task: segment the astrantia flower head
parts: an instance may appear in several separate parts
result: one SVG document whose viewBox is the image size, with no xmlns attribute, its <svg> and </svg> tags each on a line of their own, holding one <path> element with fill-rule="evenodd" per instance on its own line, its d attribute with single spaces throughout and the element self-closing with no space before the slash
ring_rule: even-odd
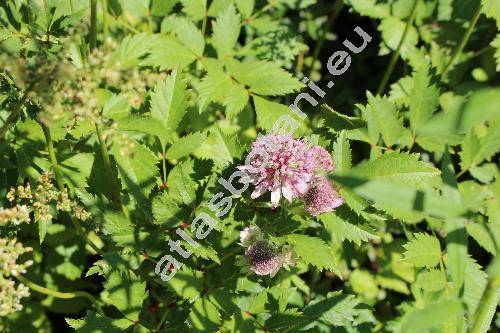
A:
<svg viewBox="0 0 500 333">
<path fill-rule="evenodd" d="M 280 252 L 278 248 L 269 241 L 264 239 L 264 235 L 258 226 L 254 225 L 251 225 L 240 232 L 240 244 L 246 249 L 243 257 L 239 264 L 258 275 L 270 275 L 272 278 L 279 270 L 282 267 L 292 263 L 292 253 L 288 248 L 284 247 Z"/>
<path fill-rule="evenodd" d="M 305 141 L 298 139 L 294 139 L 290 136 L 269 134 L 264 136 L 259 136 L 252 146 L 250 165 L 239 166 L 239 170 L 248 171 L 250 175 L 250 182 L 256 187 L 250 197 L 257 198 L 269 190 L 271 193 L 271 201 L 274 207 L 278 206 L 282 194 L 290 203 L 295 198 L 303 196 L 308 191 L 309 187 L 308 183 L 318 171 L 331 171 L 333 168 L 333 164 L 329 155 L 323 148 L 317 147 L 312 147 Z M 258 173 L 254 171 L 258 169 Z"/>
<path fill-rule="evenodd" d="M 311 215 L 316 216 L 333 210 L 339 206 L 343 204 L 343 200 L 340 195 L 333 187 L 331 181 L 324 177 L 317 177 L 312 183 L 310 188 L 308 191 L 303 197 L 304 204 L 306 209 Z"/>
<path fill-rule="evenodd" d="M 269 275 L 270 277 L 274 277 L 281 267 L 291 263 L 291 251 L 286 250 L 280 253 L 278 251 L 275 246 L 266 240 L 261 240 L 246 248 L 244 256 L 251 271 L 258 275 Z"/>
</svg>

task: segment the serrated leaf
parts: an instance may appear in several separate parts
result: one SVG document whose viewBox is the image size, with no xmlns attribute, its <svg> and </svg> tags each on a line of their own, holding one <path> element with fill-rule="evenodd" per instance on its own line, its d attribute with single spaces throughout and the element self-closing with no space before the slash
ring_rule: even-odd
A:
<svg viewBox="0 0 500 333">
<path fill-rule="evenodd" d="M 207 8 L 207 1 L 205 0 L 180 0 L 181 4 L 182 2 L 183 7 L 182 11 L 188 16 L 197 21 L 201 20 L 202 19 L 206 16 Z"/>
<path fill-rule="evenodd" d="M 296 118 L 288 106 L 275 102 L 270 101 L 259 96 L 253 95 L 253 99 L 256 113 L 257 117 L 257 125 L 258 127 L 268 131 L 271 131 L 279 117 L 283 115 L 288 115 L 292 117 L 297 123 L 298 126 L 301 122 L 301 119 Z"/>
<path fill-rule="evenodd" d="M 294 77 L 288 72 L 278 66 L 277 64 L 264 61 L 250 61 L 244 62 L 232 61 L 227 64 L 228 70 L 237 81 L 245 85 L 250 87 L 250 91 L 253 93 L 266 96 L 279 96 L 294 92 L 304 87 L 304 84 Z M 272 80 L 268 79 L 272 76 Z"/>
<path fill-rule="evenodd" d="M 364 228 L 353 223 L 352 223 L 335 212 L 334 212 L 321 215 L 320 219 L 325 225 L 325 226 L 330 232 L 333 238 L 340 241 L 348 240 L 354 243 L 359 246 L 363 242 L 367 242 L 371 240 L 375 240 L 379 239 L 379 237 Z M 362 219 L 354 217 L 356 215 L 351 214 L 350 218 L 352 222 L 356 220 L 360 221 Z"/>
<path fill-rule="evenodd" d="M 412 264 L 417 267 L 424 267 L 431 268 L 435 266 L 440 262 L 441 256 L 441 249 L 439 241 L 436 237 L 423 233 L 418 233 L 414 235 L 415 239 L 411 241 L 404 245 L 405 250 L 404 255 L 406 261 Z"/>
<path fill-rule="evenodd" d="M 230 163 L 232 163 L 234 158 L 240 157 L 242 153 L 242 148 L 240 145 L 236 136 L 229 136 L 225 134 L 218 128 L 211 129 L 208 137 L 198 148 L 195 152 L 196 157 L 213 160 L 216 166 L 225 166 Z"/>
<path fill-rule="evenodd" d="M 166 157 L 171 160 L 179 159 L 187 156 L 196 150 L 199 144 L 207 138 L 207 134 L 203 132 L 195 132 L 187 135 L 174 142 L 171 147 L 167 150 Z"/>
<path fill-rule="evenodd" d="M 181 204 L 190 205 L 194 203 L 196 196 L 197 183 L 193 179 L 191 175 L 194 174 L 194 162 L 191 160 L 187 160 L 189 161 L 182 162 L 176 165 L 170 172 L 167 179 L 167 186 L 168 192 L 172 197 L 176 201 Z"/>
<path fill-rule="evenodd" d="M 496 70 L 499 71 L 500 71 L 500 33 L 498 34 L 497 34 L 495 38 L 490 44 L 490 46 L 494 48 L 495 50 L 494 56 L 496 61 Z"/>
<path fill-rule="evenodd" d="M 140 34 L 132 35 L 127 35 L 122 41 L 118 47 L 111 56 L 109 61 L 109 65 L 117 66 L 123 69 L 130 67 L 135 66 L 140 63 L 140 58 L 148 52 L 151 45 L 157 37 L 144 33 Z"/>
<path fill-rule="evenodd" d="M 231 55 L 238 39 L 240 32 L 240 15 L 236 11 L 235 7 L 231 4 L 228 8 L 219 14 L 213 25 L 213 31 L 212 42 L 215 49 L 216 49 L 218 58 L 223 58 Z"/>
<path fill-rule="evenodd" d="M 413 77 L 413 83 L 410 95 L 409 108 L 409 118 L 411 127 L 414 133 L 430 118 L 438 105 L 439 91 L 436 85 L 432 80 L 429 67 L 425 66 L 417 68 Z"/>
<path fill-rule="evenodd" d="M 122 183 L 131 193 L 140 204 L 147 205 L 149 201 L 149 194 L 155 185 L 156 183 L 156 179 L 159 175 L 158 169 L 156 166 L 157 159 L 153 153 L 148 148 L 143 145 L 136 143 L 132 151 L 127 151 L 127 148 L 122 149 L 119 142 L 115 140 L 112 149 Z"/>
<path fill-rule="evenodd" d="M 202 298 L 199 298 L 192 306 L 189 316 L 189 322 L 192 327 L 196 330 L 202 332 L 207 332 L 216 331 L 219 326 L 221 321 L 220 314 L 217 308 L 209 300 L 206 296 Z"/>
<path fill-rule="evenodd" d="M 176 68 L 166 80 L 158 82 L 151 96 L 151 116 L 159 121 L 170 131 L 176 131 L 178 126 L 185 114 L 188 104 L 189 94 L 186 83 L 183 79 L 181 74 Z M 163 138 L 168 138 L 168 133 L 164 134 Z"/>
<path fill-rule="evenodd" d="M 474 166 L 478 165 L 485 160 L 490 160 L 500 149 L 500 117 L 490 124 L 486 131 L 486 133 L 479 137 L 473 128 L 466 136 L 462 146 L 462 150 L 460 153 L 461 160 L 460 164 L 463 170 L 467 170 Z"/>
<path fill-rule="evenodd" d="M 368 160 L 359 164 L 352 168 L 351 175 L 365 179 L 379 179 L 388 180 L 392 182 L 411 185 L 417 188 L 425 188 L 432 185 L 437 185 L 440 183 L 439 179 L 440 171 L 431 164 L 420 160 L 418 154 L 411 154 L 405 153 L 394 152 L 384 154 L 377 158 L 372 160 Z"/>
<path fill-rule="evenodd" d="M 320 269 L 321 270 L 326 269 L 340 275 L 340 272 L 335 262 L 334 262 L 331 248 L 322 240 L 320 238 L 297 234 L 293 234 L 286 237 L 287 241 L 292 247 L 293 252 L 301 258 L 306 264 L 310 264 Z"/>
<path fill-rule="evenodd" d="M 440 327 L 448 320 L 456 318 L 463 313 L 463 307 L 461 301 L 457 299 L 452 299 L 450 300 L 444 300 L 428 304 L 423 309 L 416 308 L 406 317 L 402 324 L 402 332 L 428 332 Z"/>
<path fill-rule="evenodd" d="M 488 224 L 474 223 L 467 223 L 466 226 L 467 233 L 484 249 L 493 255 L 497 255 L 497 250 L 495 240 L 491 232 L 495 229 L 495 225 L 489 226 Z"/>
<path fill-rule="evenodd" d="M 177 37 L 181 43 L 195 55 L 202 58 L 205 47 L 205 42 L 204 37 L 202 33 L 196 26 L 193 22 L 184 18 L 176 18 L 173 24 L 173 29 Z"/>
<path fill-rule="evenodd" d="M 199 99 L 200 113 L 204 111 L 207 106 L 212 102 L 217 101 L 222 101 L 223 97 L 231 88 L 233 84 L 229 75 L 221 71 L 210 71 L 202 80 L 200 84 L 196 87 L 199 93 Z"/>
<path fill-rule="evenodd" d="M 347 172 L 351 169 L 351 151 L 349 142 L 346 137 L 346 133 L 343 129 L 339 134 L 337 140 L 333 146 L 333 160 L 335 168 L 335 172 L 341 174 Z"/>
<path fill-rule="evenodd" d="M 481 5 L 482 9 L 483 12 L 486 16 L 495 20 L 498 28 L 500 28 L 500 1 L 496 0 L 483 0 L 481 1 L 482 7 Z"/>
<path fill-rule="evenodd" d="M 140 65 L 157 67 L 161 70 L 172 69 L 178 68 L 183 69 L 196 60 L 197 56 L 189 49 L 182 44 L 178 39 L 173 36 L 167 35 L 161 35 L 151 45 L 149 54 L 141 63 Z"/>
<path fill-rule="evenodd" d="M 141 312 L 143 301 L 147 298 L 146 285 L 146 281 L 142 282 L 140 278 L 136 276 L 132 271 L 127 274 L 120 273 L 119 271 L 113 270 L 107 276 L 104 286 L 105 290 L 108 294 L 109 303 L 117 308 L 125 317 L 133 322 L 138 321 L 140 310 Z"/>
<path fill-rule="evenodd" d="M 446 282 L 446 278 L 445 274 L 441 270 L 431 269 L 431 270 L 424 272 L 419 275 L 417 280 L 416 285 L 428 292 L 435 292 L 441 290 L 445 287 Z"/>
<path fill-rule="evenodd" d="M 399 117 L 396 107 L 386 97 L 374 96 L 368 93 L 368 101 L 376 121 L 378 129 L 379 129 L 386 146 L 391 147 L 400 139 L 403 134 L 404 130 L 401 119 Z"/>
<path fill-rule="evenodd" d="M 114 333 L 119 333 L 133 324 L 131 321 L 127 320 L 114 319 L 107 317 L 102 316 L 99 314 L 92 311 L 87 311 L 86 316 L 82 319 L 74 319 L 66 318 L 66 321 L 70 327 L 80 333 L 101 333 L 105 332 Z"/>
</svg>

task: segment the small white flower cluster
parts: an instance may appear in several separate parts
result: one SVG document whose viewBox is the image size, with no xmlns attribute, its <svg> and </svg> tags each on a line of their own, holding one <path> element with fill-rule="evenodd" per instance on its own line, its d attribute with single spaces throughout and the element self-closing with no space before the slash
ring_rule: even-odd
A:
<svg viewBox="0 0 500 333">
<path fill-rule="evenodd" d="M 31 247 L 25 247 L 15 239 L 8 239 L 0 238 L 0 317 L 8 315 L 16 311 L 22 310 L 21 299 L 29 296 L 29 291 L 27 287 L 21 283 L 16 286 L 15 282 L 9 277 L 15 277 L 26 272 L 26 268 L 33 264 L 31 259 L 20 265 L 17 261 L 22 254 L 33 251 Z"/>
<path fill-rule="evenodd" d="M 11 188 L 7 195 L 7 200 L 12 203 L 16 202 L 15 206 L 11 208 L 0 208 L 0 226 L 8 223 L 12 223 L 17 225 L 23 222 L 30 223 L 30 218 L 29 213 L 34 212 L 35 221 L 41 221 L 46 222 L 51 221 L 53 217 L 51 213 L 53 204 L 56 210 L 71 213 L 78 219 L 84 221 L 90 218 L 90 213 L 88 212 L 75 201 L 70 199 L 67 189 L 60 191 L 55 188 L 51 181 L 49 173 L 45 173 L 38 179 L 34 192 L 29 184 L 15 188 Z"/>
</svg>

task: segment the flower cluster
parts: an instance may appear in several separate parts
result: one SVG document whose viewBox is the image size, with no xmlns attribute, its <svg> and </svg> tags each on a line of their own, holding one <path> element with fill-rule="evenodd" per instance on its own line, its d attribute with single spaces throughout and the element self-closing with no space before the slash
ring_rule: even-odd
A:
<svg viewBox="0 0 500 333">
<path fill-rule="evenodd" d="M 0 225 L 8 223 L 19 224 L 23 222 L 30 222 L 29 214 L 33 212 L 36 221 L 49 222 L 53 217 L 52 213 L 54 205 L 56 211 L 64 211 L 72 214 L 78 219 L 84 221 L 91 217 L 89 213 L 75 201 L 70 199 L 66 188 L 61 191 L 55 188 L 51 181 L 49 173 L 45 173 L 40 176 L 34 191 L 31 187 L 29 183 L 25 186 L 19 186 L 10 190 L 7 195 L 8 202 L 18 202 L 13 208 L 0 208 Z"/>
<path fill-rule="evenodd" d="M 287 266 L 292 263 L 292 253 L 288 248 L 284 248 L 280 251 L 269 241 L 263 238 L 263 234 L 257 226 L 253 225 L 240 232 L 240 244 L 245 247 L 244 262 L 248 265 L 248 269 L 256 274 L 261 276 L 268 275 L 273 278 L 281 267 Z"/>
<path fill-rule="evenodd" d="M 30 247 L 25 247 L 14 239 L 8 239 L 0 238 L 0 316 L 6 316 L 16 311 L 19 311 L 23 308 L 19 301 L 24 297 L 28 297 L 29 293 L 28 288 L 22 284 L 15 285 L 15 282 L 9 278 L 26 272 L 26 268 L 30 266 L 33 262 L 29 260 L 22 264 L 17 263 L 19 256 L 27 252 L 33 251 Z"/>
<path fill-rule="evenodd" d="M 331 156 L 324 148 L 317 146 L 311 146 L 303 140 L 295 139 L 290 136 L 269 134 L 264 136 L 259 136 L 252 146 L 252 150 L 249 156 L 253 156 L 248 165 L 239 166 L 239 170 L 249 172 L 250 182 L 256 187 L 250 197 L 256 198 L 267 192 L 271 192 L 271 201 L 274 207 L 278 207 L 281 195 L 290 202 L 296 198 L 301 198 L 304 202 L 307 211 L 315 216 L 333 210 L 343 202 L 338 193 L 333 187 L 330 181 L 325 177 L 326 173 L 333 171 L 334 167 Z"/>
</svg>

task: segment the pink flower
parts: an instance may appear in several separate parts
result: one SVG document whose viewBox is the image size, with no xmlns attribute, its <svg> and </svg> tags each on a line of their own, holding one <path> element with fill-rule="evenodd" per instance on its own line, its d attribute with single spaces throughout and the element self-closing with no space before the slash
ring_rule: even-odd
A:
<svg viewBox="0 0 500 333">
<path fill-rule="evenodd" d="M 316 216 L 333 210 L 344 203 L 343 199 L 339 196 L 341 195 L 333 188 L 331 181 L 324 177 L 317 177 L 311 185 L 310 189 L 303 197 L 304 204 L 306 209 L 311 215 Z"/>
<path fill-rule="evenodd" d="M 309 189 L 309 182 L 312 180 L 316 173 L 321 171 L 326 172 L 333 170 L 333 163 L 329 154 L 326 150 L 320 147 L 312 147 L 304 141 L 299 139 L 294 139 L 290 136 L 269 134 L 264 136 L 259 136 L 252 146 L 250 165 L 238 166 L 239 170 L 246 171 L 250 174 L 250 182 L 256 187 L 250 196 L 254 199 L 269 191 L 271 192 L 271 201 L 273 206 L 277 208 L 282 194 L 290 203 L 295 198 L 305 195 Z M 252 169 L 259 169 L 258 172 L 252 172 Z"/>
</svg>

